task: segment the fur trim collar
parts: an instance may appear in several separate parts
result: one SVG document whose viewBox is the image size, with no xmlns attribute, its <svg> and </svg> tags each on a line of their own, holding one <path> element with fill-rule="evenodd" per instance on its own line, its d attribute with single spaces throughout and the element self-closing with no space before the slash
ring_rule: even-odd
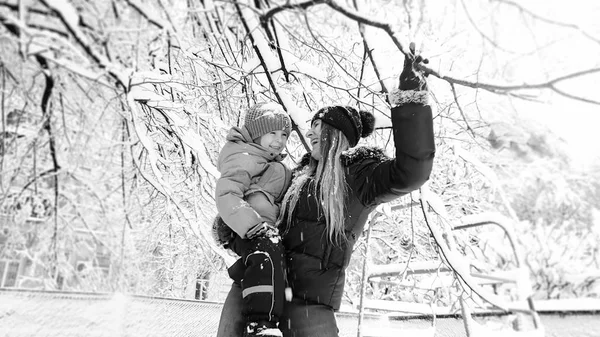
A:
<svg viewBox="0 0 600 337">
<path fill-rule="evenodd" d="M 368 159 L 375 159 L 379 161 L 383 161 L 389 159 L 389 158 L 384 152 L 381 148 L 376 147 L 358 146 L 360 147 L 355 147 L 348 150 L 343 153 L 341 158 L 342 164 L 346 167 L 363 160 Z M 299 164 L 294 170 L 294 172 L 300 171 L 303 168 L 309 164 L 310 158 L 310 153 L 306 153 L 301 159 Z"/>
<path fill-rule="evenodd" d="M 409 103 L 413 103 L 427 105 L 428 103 L 428 91 L 402 90 L 396 89 L 388 94 L 389 101 L 392 107 L 394 107 Z"/>
<path fill-rule="evenodd" d="M 352 148 L 344 152 L 341 158 L 343 164 L 347 167 L 357 162 L 367 159 L 375 159 L 381 162 L 390 158 L 383 152 L 382 148 L 374 147 L 361 146 L 359 147 Z"/>
</svg>

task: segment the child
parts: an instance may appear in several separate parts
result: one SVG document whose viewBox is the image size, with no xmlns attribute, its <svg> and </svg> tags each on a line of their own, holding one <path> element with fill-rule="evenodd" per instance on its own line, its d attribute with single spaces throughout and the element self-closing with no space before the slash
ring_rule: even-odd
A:
<svg viewBox="0 0 600 337">
<path fill-rule="evenodd" d="M 285 292 L 283 247 L 275 224 L 279 211 L 279 205 L 290 183 L 291 171 L 280 161 L 284 158 L 281 153 L 285 147 L 291 128 L 291 121 L 280 105 L 273 103 L 263 103 L 251 107 L 247 113 L 242 128 L 232 127 L 227 136 L 227 141 L 219 155 L 217 167 L 221 174 L 215 189 L 216 204 L 219 215 L 215 223 L 219 241 L 241 257 L 229 270 L 231 278 L 241 283 L 244 307 L 243 312 L 247 320 L 244 336 L 281 336 L 281 332 L 276 327 L 283 308 Z M 230 228 L 235 233 L 226 233 Z"/>
</svg>

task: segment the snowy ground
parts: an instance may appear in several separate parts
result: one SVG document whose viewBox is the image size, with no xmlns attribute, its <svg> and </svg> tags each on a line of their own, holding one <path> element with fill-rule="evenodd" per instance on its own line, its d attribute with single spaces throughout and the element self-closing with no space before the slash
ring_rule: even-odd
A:
<svg viewBox="0 0 600 337">
<path fill-rule="evenodd" d="M 210 337 L 214 336 L 221 307 L 219 303 L 150 298 L 137 296 L 113 295 L 100 295 L 0 290 L 0 337 L 43 336 L 200 336 Z M 368 334 L 378 332 L 377 336 L 430 336 L 443 337 L 466 336 L 462 320 L 454 318 L 437 318 L 433 330 L 431 319 L 391 319 L 367 317 L 361 329 Z M 557 314 L 542 315 L 542 321 L 546 330 L 546 337 L 585 337 L 600 336 L 600 311 L 595 314 L 585 313 L 561 315 Z M 338 319 L 341 337 L 353 337 L 357 335 L 357 315 L 340 313 Z M 486 318 L 487 324 L 491 329 L 499 325 L 504 318 Z"/>
</svg>

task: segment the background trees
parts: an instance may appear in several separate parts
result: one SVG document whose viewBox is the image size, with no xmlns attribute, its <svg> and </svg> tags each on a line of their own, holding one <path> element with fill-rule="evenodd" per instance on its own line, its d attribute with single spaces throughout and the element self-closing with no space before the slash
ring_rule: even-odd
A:
<svg viewBox="0 0 600 337">
<path fill-rule="evenodd" d="M 210 239 L 210 225 L 214 214 L 215 157 L 229 127 L 241 123 L 244 109 L 256 101 L 273 100 L 283 104 L 294 120 L 296 132 L 289 145 L 290 165 L 305 151 L 303 135 L 311 111 L 331 103 L 352 104 L 376 113 L 379 130 L 369 142 L 382 146 L 389 146 L 388 109 L 385 93 L 395 87 L 408 41 L 418 41 L 430 62 L 426 69 L 436 111 L 437 157 L 430 187 L 443 201 L 452 222 L 467 214 L 496 210 L 513 218 L 528 251 L 528 259 L 540 297 L 597 294 L 597 271 L 598 206 L 597 148 L 575 136 L 566 142 L 548 129 L 557 125 L 577 126 L 581 134 L 593 135 L 590 119 L 600 100 L 591 83 L 599 74 L 600 27 L 592 19 L 600 10 L 594 2 L 547 2 L 543 8 L 532 2 L 462 0 L 443 4 L 433 1 L 166 1 L 114 0 L 105 2 L 56 0 L 28 1 L 0 1 L 0 82 L 2 86 L 1 203 L 6 218 L 0 240 L 3 258 L 23 260 L 23 278 L 36 287 L 94 290 L 123 289 L 134 292 L 185 297 L 195 280 L 221 268 L 230 257 Z M 413 258 L 434 258 L 436 252 L 416 210 L 408 208 L 380 226 L 390 226 L 375 243 L 387 262 Z M 349 277 L 349 298 L 357 293 L 357 277 Z M 491 262 L 502 263 L 500 256 Z"/>
</svg>

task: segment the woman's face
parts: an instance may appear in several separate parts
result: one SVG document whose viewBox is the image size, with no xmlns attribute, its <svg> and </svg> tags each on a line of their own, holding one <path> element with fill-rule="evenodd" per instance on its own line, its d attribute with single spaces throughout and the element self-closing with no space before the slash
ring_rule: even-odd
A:
<svg viewBox="0 0 600 337">
<path fill-rule="evenodd" d="M 311 127 L 306 134 L 306 137 L 309 138 L 312 147 L 311 156 L 316 160 L 320 160 L 322 156 L 321 155 L 321 130 L 322 122 L 319 118 L 312 123 Z"/>
</svg>

